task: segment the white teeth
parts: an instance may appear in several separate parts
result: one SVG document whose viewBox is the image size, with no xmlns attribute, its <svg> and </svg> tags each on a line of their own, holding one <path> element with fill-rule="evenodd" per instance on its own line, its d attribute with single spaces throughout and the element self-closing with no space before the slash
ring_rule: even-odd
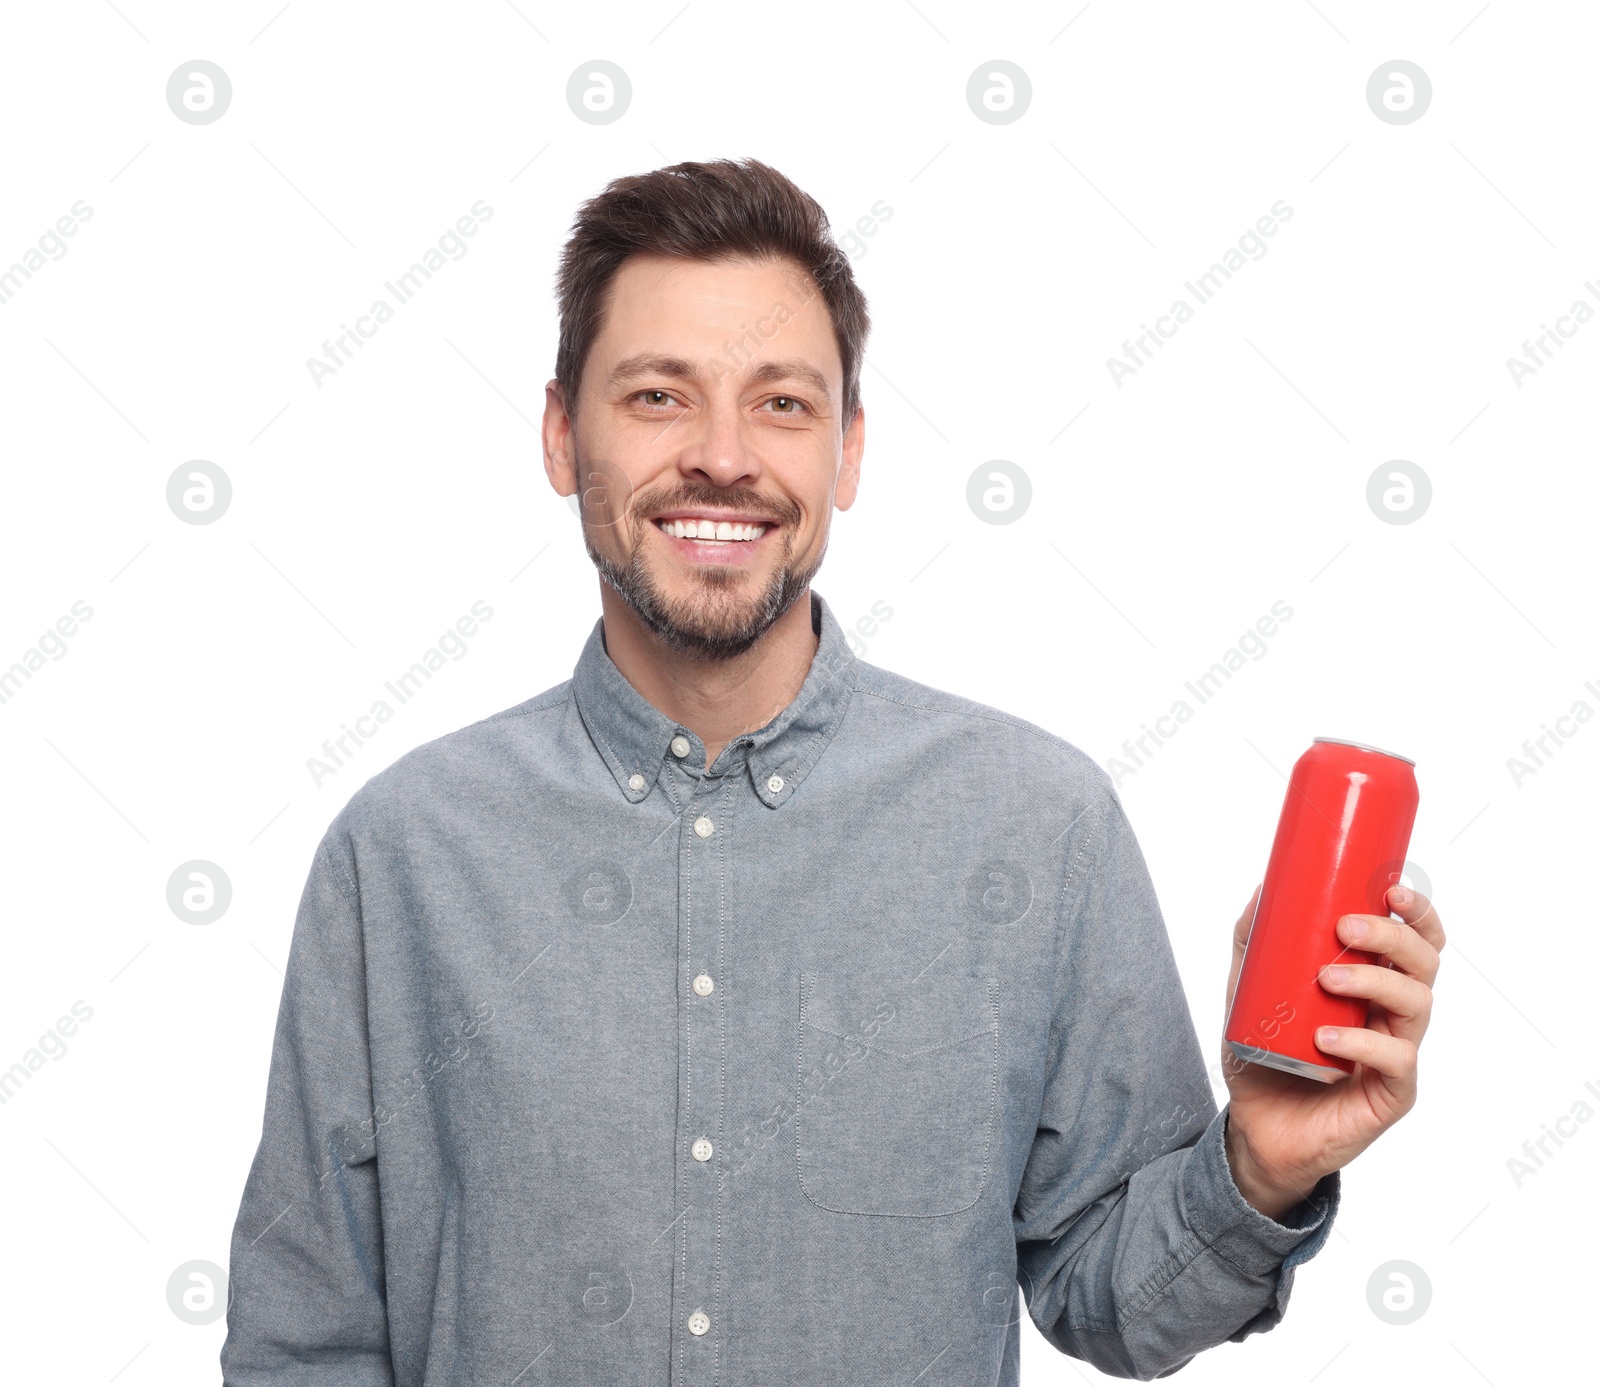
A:
<svg viewBox="0 0 1600 1387">
<path fill-rule="evenodd" d="M 767 527 L 763 524 L 748 524 L 723 521 L 715 522 L 708 519 L 673 519 L 657 522 L 663 530 L 674 537 L 726 541 L 751 541 L 760 537 Z"/>
</svg>

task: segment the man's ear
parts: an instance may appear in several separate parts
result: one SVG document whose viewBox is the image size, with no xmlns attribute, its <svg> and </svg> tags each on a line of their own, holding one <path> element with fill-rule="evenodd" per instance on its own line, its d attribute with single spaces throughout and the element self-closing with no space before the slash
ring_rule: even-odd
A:
<svg viewBox="0 0 1600 1387">
<path fill-rule="evenodd" d="M 572 424 L 559 383 L 553 379 L 546 384 L 546 404 L 541 427 L 544 468 L 554 490 L 560 496 L 573 496 L 578 490 L 575 452 L 572 435 Z"/>
<path fill-rule="evenodd" d="M 841 464 L 835 488 L 834 503 L 837 510 L 848 510 L 856 498 L 859 485 L 860 469 L 864 446 L 865 414 L 864 407 L 858 407 L 856 414 L 844 433 L 841 452 Z"/>
</svg>

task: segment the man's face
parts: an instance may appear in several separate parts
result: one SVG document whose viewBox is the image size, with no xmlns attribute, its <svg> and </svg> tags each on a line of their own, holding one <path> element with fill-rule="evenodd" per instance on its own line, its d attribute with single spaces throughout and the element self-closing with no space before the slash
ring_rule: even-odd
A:
<svg viewBox="0 0 1600 1387">
<path fill-rule="evenodd" d="M 842 427 L 842 368 L 825 302 L 813 283 L 794 262 L 734 260 L 710 264 L 642 254 L 625 262 L 613 282 L 603 324 L 584 365 L 576 410 L 568 412 L 551 382 L 544 424 L 546 469 L 558 494 L 579 494 L 586 547 L 602 576 L 669 647 L 703 659 L 725 659 L 747 650 L 806 590 L 824 555 L 832 507 L 847 509 L 855 497 L 864 430 L 862 415 Z"/>
</svg>

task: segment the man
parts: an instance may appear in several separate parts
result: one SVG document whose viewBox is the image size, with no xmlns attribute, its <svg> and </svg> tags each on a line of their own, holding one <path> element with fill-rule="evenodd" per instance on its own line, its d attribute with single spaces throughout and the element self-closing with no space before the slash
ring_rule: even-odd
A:
<svg viewBox="0 0 1600 1387">
<path fill-rule="evenodd" d="M 765 164 L 680 164 L 613 183 L 581 209 L 562 262 L 560 347 L 543 423 L 544 466 L 557 493 L 580 498 L 584 540 L 601 576 L 601 612 L 569 682 L 410 753 L 357 792 L 318 847 L 295 926 L 271 1066 L 265 1126 L 234 1229 L 226 1384 L 376 1385 L 1016 1384 L 1023 1309 L 1052 1344 L 1113 1374 L 1149 1380 L 1205 1349 L 1276 1325 L 1296 1268 L 1325 1242 L 1338 1205 L 1339 1169 L 1409 1108 L 1443 932 L 1426 899 L 1391 891 L 1400 918 L 1349 916 L 1340 930 L 1390 961 L 1324 985 L 1371 1000 L 1370 1023 L 1325 1044 L 1360 1067 L 1336 1086 L 1232 1063 L 1229 1107 L 1218 1113 L 1147 869 L 1107 775 L 1073 746 L 1029 723 L 864 663 L 811 583 L 826 549 L 831 512 L 855 501 L 865 436 L 858 387 L 867 306 L 817 204 Z M 1232 992 L 1250 916 L 1234 929 Z"/>
</svg>

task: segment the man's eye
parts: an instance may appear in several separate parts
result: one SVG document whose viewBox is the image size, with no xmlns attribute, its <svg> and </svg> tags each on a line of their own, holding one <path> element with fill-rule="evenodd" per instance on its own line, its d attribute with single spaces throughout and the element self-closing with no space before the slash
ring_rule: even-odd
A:
<svg viewBox="0 0 1600 1387">
<path fill-rule="evenodd" d="M 673 398 L 667 392 L 659 390 L 646 390 L 638 393 L 635 398 L 640 399 L 653 406 L 659 407 L 670 402 Z"/>
<path fill-rule="evenodd" d="M 792 397 L 778 396 L 767 402 L 774 407 L 774 412 L 784 414 L 793 414 L 805 411 L 806 407 L 803 403 Z"/>
</svg>

